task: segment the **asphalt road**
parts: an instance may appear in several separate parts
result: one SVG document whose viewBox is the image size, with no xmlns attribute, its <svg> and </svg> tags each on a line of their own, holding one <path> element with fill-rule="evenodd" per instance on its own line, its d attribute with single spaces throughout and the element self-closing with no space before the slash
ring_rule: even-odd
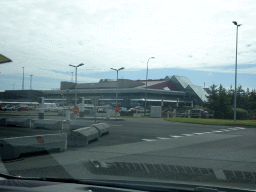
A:
<svg viewBox="0 0 256 192">
<path fill-rule="evenodd" d="M 90 143 L 87 147 L 69 148 L 66 152 L 60 153 L 51 153 L 37 154 L 30 156 L 25 156 L 15 161 L 4 162 L 0 167 L 9 173 L 27 176 L 54 177 L 61 177 L 109 179 L 138 179 L 167 180 L 217 182 L 222 182 L 237 183 L 248 182 L 255 183 L 256 177 L 256 144 L 255 140 L 256 136 L 256 129 L 239 127 L 200 125 L 170 122 L 157 118 L 125 118 L 124 121 L 108 121 L 110 128 L 110 134 L 101 137 L 99 141 Z M 95 121 L 88 121 L 88 124 L 93 123 Z M 23 131 L 29 130 L 18 128 Z M 1 127 L 1 131 L 6 130 Z"/>
</svg>

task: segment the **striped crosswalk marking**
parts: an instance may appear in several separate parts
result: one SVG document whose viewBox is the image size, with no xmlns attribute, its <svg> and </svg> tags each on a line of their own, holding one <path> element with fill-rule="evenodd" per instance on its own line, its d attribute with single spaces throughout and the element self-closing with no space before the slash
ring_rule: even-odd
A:
<svg viewBox="0 0 256 192">
<path fill-rule="evenodd" d="M 235 128 L 240 129 L 244 129 L 246 128 L 240 127 L 236 127 Z"/>
<path fill-rule="evenodd" d="M 205 133 L 203 133 L 194 133 L 192 134 L 201 135 Z"/>
<path fill-rule="evenodd" d="M 182 136 L 174 136 L 170 135 L 170 137 L 177 138 L 184 137 Z"/>
<path fill-rule="evenodd" d="M 144 141 L 156 141 L 156 139 L 141 139 Z"/>
<path fill-rule="evenodd" d="M 165 139 L 172 139 L 170 138 L 158 137 L 155 138 L 162 139 L 164 140 Z"/>
</svg>

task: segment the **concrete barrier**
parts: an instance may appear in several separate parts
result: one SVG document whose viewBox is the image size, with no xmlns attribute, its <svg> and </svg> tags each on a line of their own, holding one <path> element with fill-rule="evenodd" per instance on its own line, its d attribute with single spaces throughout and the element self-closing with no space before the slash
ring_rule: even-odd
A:
<svg viewBox="0 0 256 192">
<path fill-rule="evenodd" d="M 57 130 L 61 130 L 63 129 L 63 125 L 62 121 L 54 120 L 36 120 L 34 124 L 34 128 L 39 128 L 50 129 Z"/>
<path fill-rule="evenodd" d="M 0 126 L 5 126 L 6 118 L 0 118 Z"/>
<path fill-rule="evenodd" d="M 100 136 L 104 135 L 109 133 L 109 128 L 110 126 L 106 123 L 97 123 L 99 124 L 95 124 L 91 125 L 91 127 L 95 127 L 99 132 Z"/>
<path fill-rule="evenodd" d="M 85 128 L 75 129 L 77 130 L 72 130 L 70 134 L 69 133 L 68 141 L 68 145 L 71 146 L 84 146 L 88 145 L 88 142 L 94 140 L 98 140 L 99 138 L 99 133 L 97 129 L 93 127 L 83 127 Z"/>
<path fill-rule="evenodd" d="M 60 109 L 58 111 L 58 115 L 63 116 L 67 115 L 66 114 L 66 110 Z"/>
<path fill-rule="evenodd" d="M 0 151 L 1 159 L 4 160 L 16 159 L 17 158 L 22 154 L 36 152 L 45 151 L 45 150 L 49 151 L 50 150 L 57 149 L 61 151 L 62 152 L 66 150 L 67 148 L 67 135 L 66 133 L 62 133 L 60 134 L 50 134 L 40 135 L 30 136 L 18 137 L 6 138 L 0 139 Z"/>
<path fill-rule="evenodd" d="M 31 126 L 31 121 L 30 119 L 14 118 L 7 118 L 5 122 L 5 126 L 17 126 L 25 128 L 30 128 Z"/>
<path fill-rule="evenodd" d="M 69 130 L 71 130 L 87 127 L 88 125 L 88 123 L 86 123 L 82 121 L 83 122 L 79 121 L 70 121 L 69 128 Z"/>
</svg>

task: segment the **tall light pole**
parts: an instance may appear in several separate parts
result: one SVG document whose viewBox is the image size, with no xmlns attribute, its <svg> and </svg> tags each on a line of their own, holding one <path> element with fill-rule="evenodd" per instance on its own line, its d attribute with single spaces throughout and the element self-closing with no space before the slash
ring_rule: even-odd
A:
<svg viewBox="0 0 256 192">
<path fill-rule="evenodd" d="M 84 65 L 82 62 L 81 64 L 77 65 L 77 66 L 69 64 L 69 66 L 74 67 L 76 68 L 76 72 L 75 81 L 75 107 L 77 104 L 77 68 Z"/>
<path fill-rule="evenodd" d="M 150 59 L 154 59 L 156 57 L 150 57 L 147 62 L 147 66 L 146 79 L 146 89 L 145 100 L 145 104 L 144 115 L 146 115 L 146 111 L 147 103 L 146 105 L 147 99 L 147 86 L 148 72 L 148 64 Z"/>
<path fill-rule="evenodd" d="M 23 69 L 23 75 L 22 86 L 22 90 L 24 90 L 24 67 L 22 67 Z"/>
<path fill-rule="evenodd" d="M 117 73 L 117 77 L 116 90 L 116 104 L 117 106 L 118 92 L 118 71 L 125 69 L 126 68 L 122 67 L 118 69 L 111 68 L 109 69 L 115 70 Z"/>
<path fill-rule="evenodd" d="M 34 75 L 30 75 L 30 90 L 32 90 L 32 76 Z"/>
<path fill-rule="evenodd" d="M 73 72 L 70 73 L 72 73 L 71 82 L 73 82 Z"/>
<path fill-rule="evenodd" d="M 236 52 L 235 67 L 235 86 L 234 101 L 234 121 L 236 121 L 236 104 L 237 88 L 237 55 L 238 39 L 238 27 L 242 25 L 243 24 L 237 24 L 237 22 L 235 21 L 233 21 L 234 25 L 238 26 L 237 27 L 236 34 Z"/>
</svg>

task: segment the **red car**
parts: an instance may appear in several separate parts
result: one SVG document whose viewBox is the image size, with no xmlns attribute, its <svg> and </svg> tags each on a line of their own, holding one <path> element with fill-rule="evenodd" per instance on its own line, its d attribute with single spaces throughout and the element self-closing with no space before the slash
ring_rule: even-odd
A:
<svg viewBox="0 0 256 192">
<path fill-rule="evenodd" d="M 26 111 L 28 110 L 28 107 L 20 107 L 19 106 L 18 111 L 23 111 L 21 110 Z"/>
</svg>

